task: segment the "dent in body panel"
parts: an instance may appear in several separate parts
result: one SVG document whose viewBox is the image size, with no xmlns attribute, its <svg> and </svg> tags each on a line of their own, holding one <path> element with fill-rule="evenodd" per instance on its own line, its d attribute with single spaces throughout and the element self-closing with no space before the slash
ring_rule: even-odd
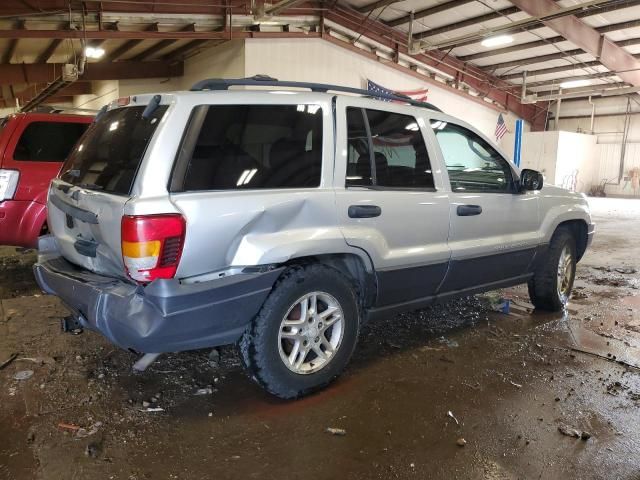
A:
<svg viewBox="0 0 640 480">
<path fill-rule="evenodd" d="M 335 206 L 335 195 L 332 189 L 296 190 L 272 190 L 184 193 L 172 195 L 173 202 L 186 218 L 188 227 L 183 256 L 179 265 L 178 276 L 192 277 L 234 267 L 283 263 L 294 258 L 312 255 L 343 253 L 353 253 L 359 256 L 368 268 L 370 263 L 365 252 L 347 245 L 337 224 Z"/>
</svg>

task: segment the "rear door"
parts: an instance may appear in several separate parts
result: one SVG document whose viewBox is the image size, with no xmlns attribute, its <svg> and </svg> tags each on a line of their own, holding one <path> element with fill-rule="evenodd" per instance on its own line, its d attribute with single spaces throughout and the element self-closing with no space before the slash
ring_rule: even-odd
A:
<svg viewBox="0 0 640 480">
<path fill-rule="evenodd" d="M 435 162 L 433 148 L 425 140 L 426 123 L 417 110 L 365 99 L 338 97 L 337 105 L 336 166 L 334 176 L 338 219 L 347 243 L 366 251 L 374 263 L 378 280 L 378 305 L 383 306 L 427 299 L 435 294 L 446 272 L 450 254 L 447 242 L 449 226 L 449 200 L 446 192 L 442 190 L 442 178 Z"/>
<path fill-rule="evenodd" d="M 124 273 L 121 249 L 121 223 L 125 204 L 129 201 L 137 173 L 150 142 L 167 109 L 168 105 L 160 105 L 145 119 L 142 115 L 147 105 L 136 105 L 107 111 L 99 116 L 72 152 L 64 166 L 59 179 L 54 180 L 50 190 L 48 220 L 50 229 L 55 236 L 62 253 L 71 262 L 96 272 L 123 277 Z"/>
<path fill-rule="evenodd" d="M 453 292 L 469 288 L 489 286 L 494 283 L 519 277 L 527 272 L 535 253 L 538 218 L 538 192 L 518 192 L 516 185 L 516 173 L 508 161 L 486 140 L 466 126 L 452 122 L 444 118 L 431 120 L 431 125 L 447 171 L 451 190 L 450 224 L 449 245 L 452 252 L 450 268 L 441 289 L 441 293 Z"/>
<path fill-rule="evenodd" d="M 19 117 L 18 124 L 8 143 L 3 164 L 4 168 L 18 170 L 20 174 L 18 186 L 14 198 L 15 200 L 44 202 L 46 198 L 46 192 L 51 179 L 57 175 L 63 163 L 73 147 L 86 130 L 91 117 L 62 117 L 54 120 L 51 115 L 28 114 Z"/>
</svg>

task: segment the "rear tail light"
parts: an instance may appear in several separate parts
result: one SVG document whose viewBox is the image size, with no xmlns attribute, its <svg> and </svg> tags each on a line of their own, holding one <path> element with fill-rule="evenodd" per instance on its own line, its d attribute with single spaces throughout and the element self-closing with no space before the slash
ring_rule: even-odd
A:
<svg viewBox="0 0 640 480">
<path fill-rule="evenodd" d="M 179 263 L 184 243 L 186 226 L 184 218 L 178 214 L 167 214 L 165 215 L 131 216 L 123 216 L 121 224 L 123 262 L 128 275 L 134 280 L 143 283 L 147 283 L 157 279 L 169 279 L 174 277 Z"/>
<path fill-rule="evenodd" d="M 12 199 L 14 195 L 17 188 L 19 177 L 19 172 L 15 170 L 0 169 L 0 202 L 6 200 Z"/>
</svg>

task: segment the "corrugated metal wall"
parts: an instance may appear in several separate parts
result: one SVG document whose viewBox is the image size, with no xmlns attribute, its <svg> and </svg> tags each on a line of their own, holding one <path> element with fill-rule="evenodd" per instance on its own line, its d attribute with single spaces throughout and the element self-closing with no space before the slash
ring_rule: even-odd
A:
<svg viewBox="0 0 640 480">
<path fill-rule="evenodd" d="M 606 144 L 597 144 L 598 156 L 600 159 L 597 179 L 594 179 L 594 183 L 606 180 L 610 184 L 606 186 L 606 194 L 619 195 L 640 195 L 640 190 L 633 190 L 631 181 L 628 177 L 630 169 L 640 168 L 640 143 L 628 143 L 626 149 L 624 163 L 624 176 L 619 185 L 615 185 L 618 181 L 621 147 L 621 143 L 608 143 Z"/>
</svg>

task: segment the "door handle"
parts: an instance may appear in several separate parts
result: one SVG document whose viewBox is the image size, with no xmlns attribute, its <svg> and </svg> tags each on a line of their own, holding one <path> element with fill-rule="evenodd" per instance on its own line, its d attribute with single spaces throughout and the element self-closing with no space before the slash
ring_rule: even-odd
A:
<svg viewBox="0 0 640 480">
<path fill-rule="evenodd" d="M 459 205 L 457 208 L 457 215 L 460 216 L 471 216 L 478 215 L 482 213 L 482 207 L 478 205 Z"/>
<path fill-rule="evenodd" d="M 370 218 L 377 217 L 381 215 L 381 207 L 374 205 L 351 205 L 348 209 L 348 216 L 351 218 Z"/>
</svg>

